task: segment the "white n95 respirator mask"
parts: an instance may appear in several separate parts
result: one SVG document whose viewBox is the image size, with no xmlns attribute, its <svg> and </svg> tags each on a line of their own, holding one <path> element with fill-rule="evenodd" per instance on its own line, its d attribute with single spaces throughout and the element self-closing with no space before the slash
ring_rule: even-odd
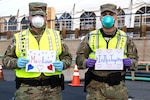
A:
<svg viewBox="0 0 150 100">
<path fill-rule="evenodd" d="M 33 26 L 36 28 L 41 28 L 44 24 L 44 18 L 41 16 L 34 16 L 31 21 Z"/>
</svg>

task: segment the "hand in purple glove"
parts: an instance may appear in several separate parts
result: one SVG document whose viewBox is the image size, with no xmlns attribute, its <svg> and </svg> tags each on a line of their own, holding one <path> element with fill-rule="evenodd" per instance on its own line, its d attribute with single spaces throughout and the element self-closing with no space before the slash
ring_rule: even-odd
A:
<svg viewBox="0 0 150 100">
<path fill-rule="evenodd" d="M 86 66 L 89 67 L 93 67 L 95 65 L 96 61 L 95 59 L 87 59 L 86 62 Z"/>
<path fill-rule="evenodd" d="M 124 66 L 130 67 L 132 63 L 130 58 L 125 58 L 124 60 L 123 58 L 123 62 Z"/>
</svg>

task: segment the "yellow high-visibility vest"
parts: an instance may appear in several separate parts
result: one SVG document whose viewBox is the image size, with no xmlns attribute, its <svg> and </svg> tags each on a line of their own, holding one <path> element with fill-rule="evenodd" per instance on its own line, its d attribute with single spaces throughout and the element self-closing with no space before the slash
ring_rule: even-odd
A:
<svg viewBox="0 0 150 100">
<path fill-rule="evenodd" d="M 126 47 L 127 37 L 126 33 L 120 30 L 117 31 L 116 35 L 112 38 L 110 39 L 108 43 L 107 42 L 104 37 L 103 37 L 101 32 L 99 31 L 101 30 L 95 30 L 89 33 L 89 45 L 91 49 L 92 51 L 94 51 L 89 54 L 89 58 L 97 59 L 96 58 L 96 54 L 95 56 L 96 49 L 123 49 L 124 51 L 124 58 L 127 58 L 126 51 L 127 53 Z"/>
<path fill-rule="evenodd" d="M 15 51 L 18 58 L 21 57 L 27 58 L 26 57 L 26 50 L 52 50 L 56 51 L 56 58 L 58 61 L 59 57 L 59 56 L 62 52 L 62 47 L 60 35 L 59 31 L 58 31 L 51 29 L 46 28 L 39 42 L 39 44 L 37 41 L 34 36 L 33 36 L 29 30 L 30 29 L 25 30 L 22 32 L 21 32 L 14 34 L 14 35 L 16 39 L 16 51 Z M 16 75 L 17 77 L 24 78 L 33 78 L 37 77 L 41 75 L 41 72 L 26 72 L 25 68 L 21 69 L 15 69 Z M 54 72 L 56 73 L 44 73 L 45 76 L 59 75 L 63 72 L 57 71 Z"/>
</svg>

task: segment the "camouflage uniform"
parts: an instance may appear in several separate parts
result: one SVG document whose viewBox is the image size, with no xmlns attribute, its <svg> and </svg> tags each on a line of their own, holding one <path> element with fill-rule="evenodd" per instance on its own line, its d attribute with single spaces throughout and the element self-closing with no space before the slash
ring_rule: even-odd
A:
<svg viewBox="0 0 150 100">
<path fill-rule="evenodd" d="M 86 88 L 87 95 L 86 99 L 89 100 L 128 100 L 128 91 L 126 87 L 125 88 L 125 83 L 123 79 L 120 83 L 121 84 L 110 86 L 108 83 L 102 82 L 97 81 L 93 79 L 91 79 L 88 83 L 85 88 Z M 127 57 L 128 57 L 132 60 L 132 64 L 131 67 L 126 67 L 125 71 L 124 69 L 123 71 L 111 71 L 113 70 L 107 71 L 101 71 L 88 68 L 88 71 L 85 73 L 85 77 L 86 75 L 86 73 L 90 70 L 91 73 L 97 76 L 106 77 L 112 73 L 121 72 L 121 75 L 123 75 L 127 72 L 126 71 L 127 68 L 129 70 L 135 70 L 137 66 L 138 56 L 138 54 L 137 49 L 133 41 L 128 36 L 126 45 L 127 47 Z M 89 55 L 92 51 L 89 45 L 89 34 L 84 37 L 84 38 L 81 42 L 77 50 L 76 55 L 77 53 L 76 60 L 76 64 L 77 64 L 79 69 L 85 69 L 87 68 L 86 63 L 87 58 L 88 60 Z M 110 6 L 111 10 L 113 7 Z M 87 77 L 91 77 L 92 76 L 87 76 Z M 102 9 L 101 11 L 103 11 Z"/>
<path fill-rule="evenodd" d="M 52 89 L 51 85 L 45 86 L 31 86 L 27 84 L 21 83 L 20 88 L 19 87 L 15 93 L 15 100 L 62 100 L 62 96 L 61 91 L 62 91 L 61 86 L 57 86 L 53 88 Z M 13 36 L 13 38 L 4 55 L 4 57 L 2 61 L 4 66 L 8 67 L 6 68 L 14 69 L 18 68 L 16 63 L 18 59 L 15 52 L 16 46 L 16 40 Z M 62 52 L 60 56 L 59 55 L 60 60 L 64 63 L 64 69 L 68 69 L 66 68 L 70 67 L 72 61 L 72 57 L 70 53 L 69 52 L 67 45 L 62 41 Z M 44 16 L 46 15 L 46 4 L 44 3 L 30 3 L 29 5 L 30 15 L 33 15 L 40 14 Z M 30 31 L 34 36 L 38 42 L 39 42 L 42 35 L 46 27 L 46 25 L 45 25 L 37 32 L 35 32 L 32 28 L 30 24 L 29 29 Z M 42 72 L 41 75 L 39 77 L 35 78 L 36 80 L 47 79 L 47 78 Z"/>
</svg>

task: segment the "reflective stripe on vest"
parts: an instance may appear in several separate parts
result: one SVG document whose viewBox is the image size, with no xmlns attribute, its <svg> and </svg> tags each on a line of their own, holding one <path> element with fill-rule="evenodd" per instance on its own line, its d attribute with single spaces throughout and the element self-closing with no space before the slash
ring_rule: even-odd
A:
<svg viewBox="0 0 150 100">
<path fill-rule="evenodd" d="M 14 35 L 16 39 L 16 54 L 18 58 L 21 57 L 26 57 L 26 51 L 29 50 L 52 50 L 56 51 L 57 55 L 57 61 L 59 58 L 59 56 L 62 52 L 61 38 L 60 37 L 59 31 L 57 31 L 50 29 L 46 28 L 41 38 L 39 44 L 37 41 L 34 37 L 30 32 L 29 29 L 25 30 L 22 32 L 14 34 Z M 18 77 L 27 78 L 32 78 L 40 76 L 42 74 L 39 72 L 26 72 L 24 67 L 24 69 L 15 69 L 16 73 L 17 78 Z M 47 76 L 58 75 L 62 73 L 63 72 L 57 71 L 54 72 L 56 73 L 45 73 L 43 74 Z"/>
<path fill-rule="evenodd" d="M 126 33 L 120 30 L 118 30 L 115 36 L 109 40 L 108 44 L 107 43 L 105 39 L 100 32 L 100 30 L 95 30 L 89 33 L 89 45 L 91 49 L 92 51 L 94 51 L 89 54 L 89 58 L 97 59 L 96 58 L 96 54 L 95 56 L 96 49 L 114 49 L 116 48 L 117 49 L 124 49 L 124 58 L 128 57 L 126 55 L 127 50 L 126 52 L 126 47 L 127 37 Z M 107 48 L 107 44 L 108 46 L 108 48 Z"/>
</svg>

